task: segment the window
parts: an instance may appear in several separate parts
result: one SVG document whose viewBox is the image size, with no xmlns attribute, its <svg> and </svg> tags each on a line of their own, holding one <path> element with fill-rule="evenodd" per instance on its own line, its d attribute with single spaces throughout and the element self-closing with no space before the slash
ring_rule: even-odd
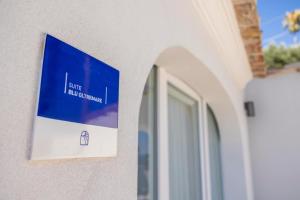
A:
<svg viewBox="0 0 300 200">
<path fill-rule="evenodd" d="M 169 185 L 170 199 L 175 200 L 181 200 L 185 199 L 192 200 L 201 200 L 201 183 L 200 152 L 198 118 L 198 101 L 189 96 L 173 86 L 169 84 L 168 87 L 168 122 L 169 168 Z"/>
<path fill-rule="evenodd" d="M 148 79 L 144 91 L 140 111 L 138 145 L 138 200 L 204 200 L 208 199 L 215 200 L 223 200 L 220 145 L 221 141 L 217 123 L 212 111 L 198 94 L 184 83 L 166 72 L 162 69 L 154 67 Z"/>
</svg>

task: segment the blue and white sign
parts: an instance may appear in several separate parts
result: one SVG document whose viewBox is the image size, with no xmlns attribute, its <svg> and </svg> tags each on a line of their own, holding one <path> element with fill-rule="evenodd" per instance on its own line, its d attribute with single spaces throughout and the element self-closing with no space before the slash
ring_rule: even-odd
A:
<svg viewBox="0 0 300 200">
<path fill-rule="evenodd" d="M 117 150 L 118 114 L 119 84 L 119 71 L 106 64 L 59 40 L 50 35 L 46 35 L 39 95 L 38 99 L 37 114 L 35 119 L 33 141 L 33 146 L 31 159 L 35 160 L 46 159 L 74 158 L 83 157 L 105 157 L 116 156 Z"/>
</svg>

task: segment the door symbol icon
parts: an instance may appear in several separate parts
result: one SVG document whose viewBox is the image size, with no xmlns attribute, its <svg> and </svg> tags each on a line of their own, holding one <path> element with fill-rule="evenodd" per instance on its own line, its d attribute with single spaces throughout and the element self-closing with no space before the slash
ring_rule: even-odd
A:
<svg viewBox="0 0 300 200">
<path fill-rule="evenodd" d="M 88 145 L 89 143 L 89 133 L 86 131 L 82 131 L 80 137 L 80 145 Z"/>
</svg>

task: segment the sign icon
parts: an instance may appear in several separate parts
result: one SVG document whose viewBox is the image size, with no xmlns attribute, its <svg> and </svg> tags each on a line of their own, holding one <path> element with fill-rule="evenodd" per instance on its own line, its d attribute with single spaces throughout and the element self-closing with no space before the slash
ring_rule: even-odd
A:
<svg viewBox="0 0 300 200">
<path fill-rule="evenodd" d="M 89 133 L 86 131 L 82 131 L 80 137 L 80 145 L 88 145 L 89 143 Z"/>
</svg>

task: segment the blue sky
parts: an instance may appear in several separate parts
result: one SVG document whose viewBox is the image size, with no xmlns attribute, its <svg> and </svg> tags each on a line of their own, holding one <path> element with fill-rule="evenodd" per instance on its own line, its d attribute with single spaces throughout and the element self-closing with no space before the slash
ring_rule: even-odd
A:
<svg viewBox="0 0 300 200">
<path fill-rule="evenodd" d="M 293 39 L 295 37 L 289 33 L 288 32 L 288 31 L 283 28 L 282 23 L 282 22 L 287 11 L 291 11 L 296 9 L 300 9 L 300 0 L 259 0 L 257 1 L 258 7 L 258 9 L 261 21 L 261 28 L 263 32 L 263 44 L 264 48 L 269 42 L 284 43 L 287 45 L 295 44 Z M 297 33 L 298 41 L 300 40 L 300 33 Z"/>
</svg>

